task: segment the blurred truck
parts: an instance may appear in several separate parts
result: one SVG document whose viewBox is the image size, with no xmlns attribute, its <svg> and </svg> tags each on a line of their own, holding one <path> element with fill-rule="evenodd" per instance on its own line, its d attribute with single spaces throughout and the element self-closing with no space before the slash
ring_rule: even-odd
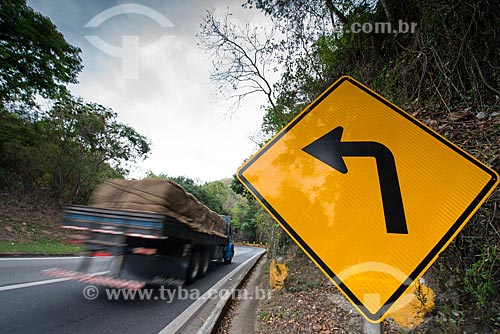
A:
<svg viewBox="0 0 500 334">
<path fill-rule="evenodd" d="M 176 286 L 190 283 L 206 275 L 211 261 L 231 263 L 234 253 L 230 220 L 228 216 L 220 216 L 208 208 L 174 182 L 162 179 L 128 180 L 114 179 L 106 182 L 95 190 L 92 195 L 88 206 L 70 205 L 65 208 L 62 216 L 61 227 L 79 232 L 70 239 L 72 243 L 82 243 L 87 254 L 82 259 L 77 270 L 51 269 L 44 271 L 46 275 L 71 279 L 103 286 L 132 289 L 138 289 L 147 284 L 158 284 Z M 92 263 L 103 256 L 111 256 L 108 267 L 104 274 L 97 275 L 91 271 Z"/>
</svg>

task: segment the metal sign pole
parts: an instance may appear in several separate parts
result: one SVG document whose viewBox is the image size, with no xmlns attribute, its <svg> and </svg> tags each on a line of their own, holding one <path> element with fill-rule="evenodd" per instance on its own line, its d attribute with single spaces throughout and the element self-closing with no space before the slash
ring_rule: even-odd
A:
<svg viewBox="0 0 500 334">
<path fill-rule="evenodd" d="M 364 334 L 382 334 L 381 325 L 381 323 L 374 324 L 365 319 L 364 320 Z"/>
</svg>

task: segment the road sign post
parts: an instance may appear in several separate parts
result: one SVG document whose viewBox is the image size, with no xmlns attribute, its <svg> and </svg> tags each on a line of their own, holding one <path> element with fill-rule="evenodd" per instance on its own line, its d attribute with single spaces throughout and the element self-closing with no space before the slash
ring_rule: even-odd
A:
<svg viewBox="0 0 500 334">
<path fill-rule="evenodd" d="M 372 323 L 365 319 L 364 322 L 364 334 L 382 334 L 381 323 Z"/>
<path fill-rule="evenodd" d="M 464 226 L 498 184 L 498 174 L 458 147 L 384 98 L 350 77 L 342 77 L 329 88 L 253 156 L 241 166 L 237 173 L 239 179 L 313 261 L 371 323 L 379 323 L 409 288 L 430 266 Z"/>
</svg>

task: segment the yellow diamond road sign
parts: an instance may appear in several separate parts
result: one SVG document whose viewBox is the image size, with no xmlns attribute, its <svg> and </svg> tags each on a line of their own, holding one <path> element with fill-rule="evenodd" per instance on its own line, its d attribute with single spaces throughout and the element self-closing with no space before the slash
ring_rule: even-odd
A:
<svg viewBox="0 0 500 334">
<path fill-rule="evenodd" d="M 419 278 L 437 258 L 498 184 L 498 174 L 396 106 L 350 77 L 342 77 L 330 87 L 239 169 L 237 175 L 240 180 L 299 245 L 370 322 L 380 322 L 413 282 Z"/>
</svg>

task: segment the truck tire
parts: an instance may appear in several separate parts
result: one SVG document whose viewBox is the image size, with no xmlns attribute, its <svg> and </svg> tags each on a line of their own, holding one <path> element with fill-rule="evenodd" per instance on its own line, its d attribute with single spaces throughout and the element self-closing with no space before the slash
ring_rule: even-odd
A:
<svg viewBox="0 0 500 334">
<path fill-rule="evenodd" d="M 200 270 L 200 256 L 199 252 L 195 252 L 191 254 L 191 255 L 189 264 L 186 277 L 186 283 L 189 284 L 195 281 L 198 276 L 198 274 Z"/>
<path fill-rule="evenodd" d="M 208 250 L 207 250 L 203 252 L 201 256 L 201 264 L 198 276 L 201 278 L 202 277 L 206 276 L 206 274 L 207 274 L 210 261 L 210 255 Z"/>
<path fill-rule="evenodd" d="M 224 264 L 228 264 L 232 263 L 232 261 L 234 254 L 234 249 L 232 246 L 231 249 L 230 257 L 229 259 L 225 259 L 224 262 Z"/>
</svg>

